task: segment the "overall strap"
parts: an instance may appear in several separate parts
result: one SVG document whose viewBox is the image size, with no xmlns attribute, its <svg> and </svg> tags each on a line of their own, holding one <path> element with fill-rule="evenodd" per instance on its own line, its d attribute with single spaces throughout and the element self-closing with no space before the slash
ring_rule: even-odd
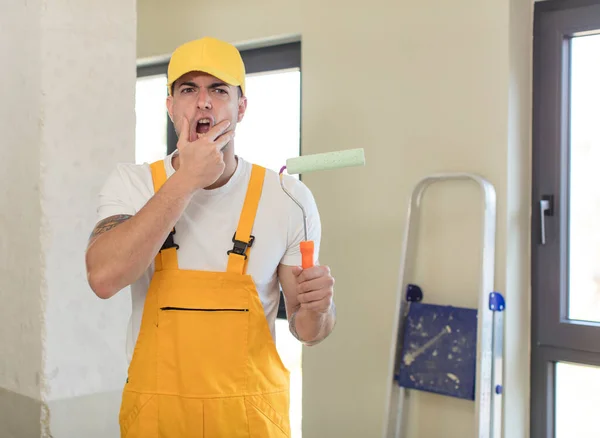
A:
<svg viewBox="0 0 600 438">
<path fill-rule="evenodd" d="M 251 234 L 259 202 L 262 192 L 263 184 L 266 172 L 266 168 L 253 164 L 251 175 L 247 190 L 246 196 L 238 224 L 237 230 L 233 237 L 234 246 L 232 250 L 228 251 L 229 256 L 227 269 L 227 273 L 246 274 L 247 261 L 251 246 L 254 242 L 254 238 Z"/>
<path fill-rule="evenodd" d="M 168 236 L 161 249 L 155 258 L 155 271 L 158 271 L 168 269 L 178 269 L 177 250 L 179 247 L 174 243 L 173 236 L 176 233 L 174 227 Z M 166 172 L 163 159 L 150 164 L 154 189 L 154 193 L 158 192 L 167 179 Z"/>
</svg>

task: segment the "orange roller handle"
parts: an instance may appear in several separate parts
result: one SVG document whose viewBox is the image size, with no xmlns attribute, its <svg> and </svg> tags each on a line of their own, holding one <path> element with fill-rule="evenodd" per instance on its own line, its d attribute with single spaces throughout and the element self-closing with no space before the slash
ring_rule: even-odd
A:
<svg viewBox="0 0 600 438">
<path fill-rule="evenodd" d="M 314 263 L 314 241 L 301 241 L 300 244 L 300 249 L 302 256 L 302 268 L 305 269 L 313 267 Z"/>
</svg>

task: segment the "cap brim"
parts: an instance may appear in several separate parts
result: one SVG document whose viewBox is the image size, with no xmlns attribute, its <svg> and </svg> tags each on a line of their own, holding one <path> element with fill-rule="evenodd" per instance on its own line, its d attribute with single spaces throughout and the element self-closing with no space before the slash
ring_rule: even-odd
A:
<svg viewBox="0 0 600 438">
<path fill-rule="evenodd" d="M 188 73 L 196 71 L 205 73 L 213 76 L 219 79 L 232 86 L 242 86 L 241 81 L 213 67 L 207 66 L 198 65 L 177 73 L 177 77 L 168 83 L 169 93 L 172 85 L 180 78 L 184 75 Z M 244 92 L 246 90 L 241 90 Z"/>
</svg>

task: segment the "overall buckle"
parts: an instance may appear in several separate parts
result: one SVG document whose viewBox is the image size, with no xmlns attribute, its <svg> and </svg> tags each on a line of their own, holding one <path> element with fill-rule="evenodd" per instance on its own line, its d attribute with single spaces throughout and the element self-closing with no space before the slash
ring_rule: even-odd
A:
<svg viewBox="0 0 600 438">
<path fill-rule="evenodd" d="M 166 239 L 162 246 L 160 251 L 171 248 L 176 247 L 174 248 L 179 249 L 179 245 L 174 242 L 174 238 L 173 237 L 176 232 L 174 228 L 169 234 Z"/>
<path fill-rule="evenodd" d="M 246 261 L 247 256 L 246 252 L 248 248 L 252 247 L 255 237 L 251 235 L 248 243 L 235 239 L 236 233 L 234 233 L 232 240 L 234 244 L 233 248 L 226 253 L 229 255 L 232 253 L 243 256 Z"/>
</svg>

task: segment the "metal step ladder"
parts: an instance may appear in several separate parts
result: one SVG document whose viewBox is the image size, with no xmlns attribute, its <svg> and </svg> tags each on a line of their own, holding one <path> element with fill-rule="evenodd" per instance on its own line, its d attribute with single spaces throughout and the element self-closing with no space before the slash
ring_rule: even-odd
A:
<svg viewBox="0 0 600 438">
<path fill-rule="evenodd" d="M 503 346 L 503 321 L 505 306 L 504 297 L 494 289 L 496 218 L 496 194 L 492 184 L 480 176 L 469 173 L 443 173 L 425 177 L 417 183 L 412 191 L 404 237 L 396 307 L 399 311 L 394 322 L 396 334 L 392 384 L 389 393 L 384 438 L 410 438 L 407 433 L 407 425 L 411 420 L 407 414 L 411 391 L 424 391 L 450 397 L 472 400 L 475 404 L 475 417 L 472 438 L 502 438 Z M 420 287 L 413 282 L 413 268 L 416 252 L 419 219 L 422 200 L 427 188 L 434 184 L 449 184 L 457 181 L 469 181 L 477 184 L 481 192 L 483 224 L 482 254 L 478 296 L 478 309 L 471 309 L 423 302 L 424 294 Z"/>
</svg>

